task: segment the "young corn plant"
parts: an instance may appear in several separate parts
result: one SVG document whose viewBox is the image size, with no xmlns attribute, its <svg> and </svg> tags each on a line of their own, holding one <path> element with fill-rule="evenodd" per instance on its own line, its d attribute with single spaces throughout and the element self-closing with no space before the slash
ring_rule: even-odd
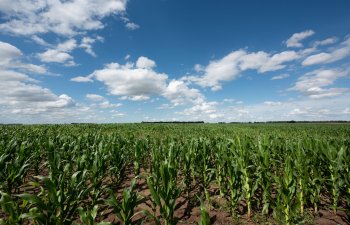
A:
<svg viewBox="0 0 350 225">
<path fill-rule="evenodd" d="M 89 190 L 84 187 L 86 179 L 86 172 L 79 171 L 74 173 L 71 177 L 65 176 L 64 173 L 56 180 L 57 186 L 51 178 L 39 176 L 35 176 L 40 182 L 30 182 L 35 187 L 40 187 L 41 191 L 38 195 L 26 193 L 18 195 L 24 201 L 29 203 L 29 212 L 22 214 L 20 218 L 29 219 L 39 224 L 71 224 L 73 221 L 73 217 L 81 201 L 87 194 Z M 68 169 L 64 171 L 67 172 Z"/>
<path fill-rule="evenodd" d="M 127 157 L 125 153 L 125 149 L 119 146 L 116 148 L 115 149 L 113 145 L 110 150 L 109 152 L 110 158 L 110 164 L 108 170 L 110 171 L 111 177 L 115 186 L 117 186 L 121 184 L 126 175 L 126 172 L 125 172 L 127 165 Z"/>
<path fill-rule="evenodd" d="M 236 157 L 238 158 L 237 160 L 237 164 L 241 173 L 241 177 L 243 180 L 243 192 L 247 205 L 247 213 L 248 221 L 251 217 L 252 211 L 252 199 L 257 188 L 257 182 L 254 177 L 255 171 L 254 166 L 253 164 L 250 156 L 251 152 L 249 148 L 243 149 L 240 142 L 240 140 L 237 136 L 237 147 L 238 153 Z"/>
<path fill-rule="evenodd" d="M 183 183 L 185 187 L 185 191 L 186 193 L 188 199 L 190 194 L 191 189 L 192 173 L 191 175 L 192 160 L 192 156 L 191 151 L 182 151 L 183 165 L 183 177 L 184 175 Z"/>
<path fill-rule="evenodd" d="M 293 224 L 293 216 L 296 204 L 296 196 L 297 184 L 295 180 L 293 165 L 292 160 L 289 155 L 286 159 L 283 174 L 280 176 L 276 176 L 275 178 L 277 185 L 277 194 L 276 203 L 274 211 L 276 217 L 279 217 L 276 215 L 280 213 L 285 217 L 283 222 L 287 225 Z"/>
<path fill-rule="evenodd" d="M 110 198 L 107 202 L 107 204 L 113 207 L 114 211 L 121 222 L 125 225 L 131 225 L 132 223 L 132 218 L 138 214 L 137 212 L 135 215 L 135 209 L 137 206 L 142 200 L 143 199 L 139 198 L 135 189 L 136 180 L 134 179 L 131 183 L 130 187 L 126 189 L 123 190 L 123 193 L 121 202 L 118 202 L 118 201 L 114 195 L 112 193 Z"/>
<path fill-rule="evenodd" d="M 198 225 L 209 225 L 211 224 L 211 220 L 208 212 L 202 201 L 201 200 L 200 211 L 200 220 L 198 221 Z"/>
<path fill-rule="evenodd" d="M 332 198 L 332 206 L 334 214 L 336 214 L 338 206 L 339 197 L 341 192 L 341 188 L 344 184 L 344 180 L 342 179 L 343 165 L 343 159 L 345 151 L 345 147 L 344 146 L 340 147 L 339 152 L 338 149 L 330 146 L 328 146 L 328 148 L 324 150 L 324 154 L 325 154 L 328 161 L 328 169 L 330 174 L 330 178 Z"/>
<path fill-rule="evenodd" d="M 113 225 L 109 222 L 96 222 L 96 219 L 98 211 L 98 205 L 95 205 L 91 211 L 88 207 L 85 211 L 83 207 L 79 207 L 78 209 L 80 220 L 84 225 Z M 77 225 L 78 225 L 78 223 L 74 224 Z"/>
<path fill-rule="evenodd" d="M 94 157 L 92 163 L 89 168 L 89 179 L 91 184 L 90 185 L 89 189 L 90 193 L 89 192 L 90 197 L 92 200 L 92 205 L 97 205 L 100 201 L 100 197 L 105 186 L 103 183 L 103 179 L 106 177 L 107 173 L 107 168 L 108 164 L 106 163 L 108 160 L 108 153 L 103 142 L 100 142 L 97 149 L 94 151 L 93 156 Z"/>
<path fill-rule="evenodd" d="M 0 224 L 7 225 L 13 225 L 22 224 L 22 220 L 21 215 L 22 211 L 20 207 L 16 201 L 8 194 L 0 191 L 1 198 L 0 199 L 0 205 L 2 209 L 2 210 L 6 215 L 6 221 L 4 218 L 0 218 Z"/>
<path fill-rule="evenodd" d="M 147 182 L 151 195 L 151 199 L 154 204 L 159 208 L 160 216 L 163 221 L 164 225 L 173 225 L 177 223 L 177 219 L 174 216 L 176 199 L 177 199 L 181 192 L 181 189 L 177 187 L 177 171 L 171 166 L 167 160 L 160 163 L 160 168 L 151 176 L 147 176 Z M 159 221 L 154 214 L 152 216 L 148 211 L 144 211 L 147 215 L 153 217 L 156 221 L 157 224 Z"/>
<path fill-rule="evenodd" d="M 317 170 L 317 169 L 312 168 L 309 175 L 310 175 L 308 189 L 309 197 L 314 209 L 314 212 L 317 213 L 318 211 L 318 207 L 320 200 L 320 196 L 322 184 L 323 179 L 322 178 Z"/>
<path fill-rule="evenodd" d="M 230 208 L 232 219 L 235 219 L 237 215 L 236 214 L 236 209 L 239 202 L 242 196 L 242 187 L 243 185 L 241 177 L 242 177 L 242 173 L 239 168 L 236 161 L 235 157 L 231 156 L 231 157 L 227 158 L 228 165 L 226 171 L 225 169 L 226 174 L 225 175 L 225 182 L 227 187 L 225 189 L 225 195 L 227 199 L 228 197 L 228 201 L 230 204 Z"/>
<path fill-rule="evenodd" d="M 0 156 L 0 178 L 2 181 L 0 184 L 0 188 L 4 189 L 8 193 L 16 193 L 18 188 L 23 182 L 25 176 L 30 167 L 30 163 L 31 157 L 28 156 L 26 150 L 27 142 L 21 143 L 19 147 L 14 138 L 8 145 L 7 151 Z"/>
<path fill-rule="evenodd" d="M 309 167 L 308 162 L 309 164 L 309 158 L 304 149 L 301 145 L 300 141 L 296 148 L 293 153 L 294 153 L 294 164 L 297 175 L 298 183 L 298 196 L 300 208 L 300 212 L 302 216 L 304 213 L 304 206 L 306 203 L 306 195 L 308 191 L 308 186 L 309 186 L 308 182 L 309 176 Z"/>
<path fill-rule="evenodd" d="M 258 182 L 262 190 L 262 203 L 263 205 L 262 214 L 267 216 L 271 207 L 272 198 L 271 194 L 272 186 L 271 178 L 273 175 L 271 169 L 271 157 L 270 150 L 266 144 L 259 141 L 258 146 L 257 158 Z"/>
<path fill-rule="evenodd" d="M 201 178 L 203 187 L 201 188 L 204 190 L 205 196 L 206 201 L 210 204 L 210 195 L 209 190 L 210 184 L 213 180 L 215 174 L 214 173 L 215 171 L 212 165 L 212 159 L 211 152 L 209 148 L 208 143 L 205 141 L 203 141 L 203 148 L 201 151 Z"/>
<path fill-rule="evenodd" d="M 218 148 L 216 152 L 215 153 L 215 161 L 216 159 L 215 166 L 216 166 L 215 170 L 215 174 L 217 182 L 219 187 L 220 195 L 222 197 L 224 197 L 225 193 L 225 177 L 227 165 L 227 154 L 226 149 L 224 143 L 220 142 L 218 145 Z"/>
</svg>

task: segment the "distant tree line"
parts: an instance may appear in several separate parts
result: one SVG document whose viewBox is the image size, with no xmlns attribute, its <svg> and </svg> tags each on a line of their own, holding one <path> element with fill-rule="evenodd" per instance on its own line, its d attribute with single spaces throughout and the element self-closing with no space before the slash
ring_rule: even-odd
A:
<svg viewBox="0 0 350 225">
<path fill-rule="evenodd" d="M 321 121 L 299 121 L 291 120 L 289 121 L 273 121 L 259 122 L 253 121 L 255 122 L 217 122 L 220 124 L 254 124 L 252 123 L 257 124 L 276 123 L 350 123 L 350 121 L 339 120 Z"/>
<path fill-rule="evenodd" d="M 204 121 L 143 121 L 140 123 L 168 123 L 166 124 L 172 123 L 170 124 L 174 123 L 178 124 L 178 123 L 182 124 L 186 124 L 190 123 L 191 124 L 195 124 L 204 123 Z"/>
</svg>

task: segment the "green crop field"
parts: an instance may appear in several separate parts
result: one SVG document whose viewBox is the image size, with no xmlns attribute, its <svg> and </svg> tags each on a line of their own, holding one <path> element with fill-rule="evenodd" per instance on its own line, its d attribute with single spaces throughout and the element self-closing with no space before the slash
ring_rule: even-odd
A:
<svg viewBox="0 0 350 225">
<path fill-rule="evenodd" d="M 185 224 L 318 224 L 349 224 L 350 205 L 350 126 L 345 124 L 113 124 L 108 125 L 0 125 L 0 224 Z"/>
</svg>

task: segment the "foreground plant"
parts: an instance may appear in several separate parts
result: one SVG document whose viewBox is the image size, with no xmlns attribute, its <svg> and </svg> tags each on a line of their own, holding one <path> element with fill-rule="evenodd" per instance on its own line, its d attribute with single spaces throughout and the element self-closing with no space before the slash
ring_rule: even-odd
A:
<svg viewBox="0 0 350 225">
<path fill-rule="evenodd" d="M 175 207 L 175 203 L 181 192 L 181 189 L 177 187 L 177 171 L 170 165 L 168 161 L 163 161 L 165 162 L 160 163 L 160 168 L 151 176 L 147 176 L 147 182 L 149 189 L 151 193 L 151 199 L 154 205 L 158 207 L 162 219 L 165 225 L 173 225 L 177 223 L 177 219 L 174 217 Z M 155 214 L 151 215 L 148 211 L 144 211 L 146 215 L 150 216 L 155 219 L 157 224 L 160 223 L 159 219 L 155 217 Z"/>
<path fill-rule="evenodd" d="M 80 219 L 83 224 L 86 225 L 96 225 L 94 224 L 101 225 L 111 225 L 111 223 L 107 222 L 101 222 L 97 223 L 96 220 L 98 209 L 98 205 L 96 205 L 91 209 L 93 210 L 87 209 L 89 208 L 85 209 L 85 210 L 81 207 L 78 208 L 79 214 Z"/>
<path fill-rule="evenodd" d="M 109 205 L 113 207 L 114 211 L 119 219 L 124 225 L 128 225 L 132 224 L 132 218 L 138 214 L 136 213 L 135 215 L 135 209 L 142 199 L 138 197 L 137 193 L 135 190 L 136 179 L 132 180 L 131 184 L 129 188 L 124 189 L 122 198 L 121 202 L 118 202 L 118 201 L 113 193 L 110 198 L 107 202 Z"/>
<path fill-rule="evenodd" d="M 13 200 L 9 194 L 5 193 L 0 191 L 1 198 L 0 199 L 0 205 L 2 209 L 2 210 L 6 215 L 7 216 L 6 221 L 4 218 L 0 218 L 0 224 L 9 225 L 15 225 L 20 224 L 22 223 L 21 212 L 20 208 L 17 202 Z"/>
<path fill-rule="evenodd" d="M 29 219 L 39 224 L 71 224 L 73 221 L 74 215 L 83 197 L 87 195 L 88 189 L 84 189 L 85 179 L 85 173 L 79 170 L 70 177 L 61 174 L 59 178 L 56 180 L 57 186 L 51 178 L 40 176 L 35 177 L 40 181 L 38 182 L 32 182 L 32 186 L 42 189 L 38 195 L 26 193 L 18 195 L 20 198 L 29 203 L 29 212 L 22 214 L 20 218 Z"/>
<path fill-rule="evenodd" d="M 286 160 L 286 162 L 283 173 L 281 176 L 277 176 L 275 177 L 277 185 L 278 185 L 277 190 L 277 196 L 275 210 L 275 214 L 281 213 L 284 217 L 284 223 L 287 225 L 293 224 L 293 218 L 292 218 L 294 210 L 296 206 L 296 193 L 297 187 L 296 180 L 294 176 L 294 172 L 293 167 L 292 160 L 289 156 Z"/>
<path fill-rule="evenodd" d="M 201 200 L 200 211 L 200 219 L 198 223 L 198 225 L 210 225 L 211 223 L 210 217 L 208 212 L 202 201 Z"/>
</svg>

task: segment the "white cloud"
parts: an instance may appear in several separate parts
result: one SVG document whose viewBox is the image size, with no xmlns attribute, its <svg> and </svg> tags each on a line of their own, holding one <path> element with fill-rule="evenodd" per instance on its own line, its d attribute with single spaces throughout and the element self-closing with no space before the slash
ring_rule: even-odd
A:
<svg viewBox="0 0 350 225">
<path fill-rule="evenodd" d="M 51 48 L 46 50 L 45 52 L 37 54 L 38 58 L 43 62 L 47 62 L 64 63 L 65 66 L 75 66 L 76 64 L 72 55 L 70 55 L 70 52 L 79 47 L 85 49 L 85 52 L 95 57 L 96 57 L 96 55 L 92 48 L 92 44 L 98 41 L 102 42 L 103 38 L 99 36 L 95 38 L 87 37 L 83 37 L 80 44 L 78 45 L 76 40 L 71 38 L 72 39 L 69 39 L 64 42 L 57 44 L 55 47 L 51 46 Z"/>
<path fill-rule="evenodd" d="M 223 102 L 228 103 L 234 103 L 237 101 L 234 99 L 230 98 L 227 98 L 223 99 Z"/>
<path fill-rule="evenodd" d="M 293 87 L 288 90 L 298 91 L 307 96 L 314 99 L 338 96 L 350 90 L 347 88 L 326 88 L 331 85 L 338 79 L 348 75 L 347 71 L 336 70 L 332 69 L 319 69 L 321 70 L 316 70 L 306 74 L 300 77 L 299 78 Z"/>
<path fill-rule="evenodd" d="M 171 80 L 168 85 L 163 95 L 168 99 L 169 99 L 174 106 L 181 105 L 188 103 L 192 103 L 197 104 L 195 103 L 203 102 L 205 98 L 200 92 L 198 89 L 190 88 L 182 81 L 178 80 Z"/>
<path fill-rule="evenodd" d="M 265 101 L 263 104 L 270 106 L 278 106 L 282 104 L 281 102 L 277 101 L 278 102 L 274 101 Z"/>
<path fill-rule="evenodd" d="M 203 102 L 186 109 L 180 112 L 177 112 L 177 114 L 186 116 L 190 116 L 194 118 L 196 120 L 202 118 L 210 118 L 211 116 L 211 115 L 217 115 L 217 111 L 216 107 L 218 104 L 219 103 L 212 101 L 214 102 Z M 216 116 L 212 116 L 213 117 L 215 117 Z"/>
<path fill-rule="evenodd" d="M 0 66 L 8 66 L 13 60 L 18 58 L 18 57 L 22 56 L 22 52 L 19 49 L 12 45 L 8 43 L 2 42 L 0 40 Z"/>
<path fill-rule="evenodd" d="M 105 99 L 103 96 L 95 94 L 86 94 L 86 98 L 92 101 L 98 102 L 106 100 Z"/>
<path fill-rule="evenodd" d="M 128 30 L 135 30 L 140 28 L 140 25 L 137 24 L 131 21 L 130 20 L 129 18 L 125 16 L 121 16 L 121 20 L 124 22 L 125 26 Z"/>
<path fill-rule="evenodd" d="M 335 37 L 331 37 L 326 39 L 325 39 L 321 41 L 315 41 L 314 43 L 314 47 L 323 46 L 333 44 L 337 42 L 339 40 Z"/>
<path fill-rule="evenodd" d="M 125 24 L 125 27 L 130 30 L 135 30 L 140 28 L 141 27 L 137 24 L 132 22 L 129 22 Z"/>
<path fill-rule="evenodd" d="M 59 51 L 55 49 L 50 49 L 42 53 L 39 53 L 38 55 L 39 59 L 43 62 L 51 62 L 62 63 L 73 60 L 73 57 L 69 54 L 68 53 Z"/>
<path fill-rule="evenodd" d="M 215 109 L 215 113 L 212 112 L 213 116 L 220 115 L 223 117 L 216 119 L 210 119 L 210 117 L 203 114 L 197 117 L 195 113 L 187 115 L 179 114 L 188 119 L 195 118 L 199 120 L 217 121 L 236 122 L 261 121 L 285 121 L 296 120 L 300 121 L 311 120 L 349 120 L 349 109 L 344 108 L 350 100 L 350 95 L 343 95 L 333 99 L 325 98 L 318 99 L 306 98 L 299 98 L 294 100 L 280 101 L 266 101 L 261 103 L 241 105 L 228 105 L 230 106 L 221 105 Z"/>
<path fill-rule="evenodd" d="M 146 57 L 140 56 L 142 57 L 139 57 L 136 63 L 136 66 L 137 68 L 150 69 L 156 66 L 156 63 L 152 60 Z"/>
<path fill-rule="evenodd" d="M 82 39 L 80 46 L 79 44 L 79 48 L 80 47 L 86 50 L 84 51 L 94 57 L 96 57 L 96 53 L 94 52 L 92 48 L 92 44 L 93 44 L 97 41 L 103 42 L 105 40 L 102 37 L 98 36 L 97 38 L 85 37 Z"/>
<path fill-rule="evenodd" d="M 36 35 L 33 35 L 31 38 L 34 42 L 40 45 L 47 47 L 51 47 L 51 44 L 50 44 L 43 39 Z"/>
<path fill-rule="evenodd" d="M 274 76 L 270 79 L 273 80 L 281 80 L 289 77 L 291 75 L 287 74 L 283 74 L 275 76 Z"/>
<path fill-rule="evenodd" d="M 117 63 L 111 63 L 106 65 L 103 69 L 99 70 L 95 70 L 90 76 L 101 82 L 103 82 L 107 87 L 110 93 L 114 95 L 131 97 L 133 100 L 144 99 L 152 95 L 157 95 L 162 94 L 166 86 L 166 79 L 169 77 L 165 74 L 156 72 L 151 68 L 155 66 L 155 62 L 145 57 L 140 57 L 137 62 L 137 66 L 127 63 L 126 65 L 120 65 Z"/>
<path fill-rule="evenodd" d="M 104 101 L 99 104 L 99 108 L 100 107 L 104 109 L 110 108 L 114 108 L 122 106 L 122 103 L 113 104 L 111 103 L 107 100 Z"/>
<path fill-rule="evenodd" d="M 74 102 L 72 98 L 65 94 L 57 96 L 48 89 L 35 84 L 33 84 L 33 79 L 24 74 L 9 70 L 4 70 L 6 71 L 0 69 L 1 76 L 0 77 L 0 95 L 2 96 L 0 100 L 0 106 L 4 110 L 1 114 L 11 113 L 20 114 L 38 114 L 58 109 L 70 107 L 74 106 Z"/>
<path fill-rule="evenodd" d="M 45 67 L 25 63 L 20 59 L 25 58 L 20 50 L 14 46 L 0 41 L 0 75 L 0 123 L 54 123 L 87 122 L 110 122 L 111 116 L 121 116 L 121 112 L 114 113 L 106 118 L 100 115 L 97 110 L 120 107 L 121 103 L 114 104 L 105 99 L 93 104 L 89 106 L 75 102 L 73 98 L 64 93 L 60 94 L 54 94 L 51 90 L 40 85 L 40 81 L 33 79 L 28 75 L 35 74 L 46 73 Z M 60 45 L 60 48 L 66 50 L 71 48 L 69 44 Z"/>
<path fill-rule="evenodd" d="M 65 52 L 69 52 L 71 51 L 77 47 L 77 43 L 75 39 L 69 39 L 66 41 L 58 44 L 56 48 L 59 51 Z"/>
<path fill-rule="evenodd" d="M 58 44 L 55 48 L 49 49 L 42 53 L 38 53 L 37 55 L 39 59 L 43 62 L 47 62 L 64 63 L 69 66 L 74 66 L 75 64 L 73 57 L 69 53 L 73 50 L 78 46 L 75 39 L 69 39 L 66 41 Z"/>
<path fill-rule="evenodd" d="M 101 95 L 93 94 L 86 94 L 86 98 L 94 103 L 89 106 L 92 107 L 96 107 L 96 106 L 103 109 L 114 108 L 122 106 L 122 103 L 119 103 L 115 104 L 111 103 L 102 96 Z"/>
<path fill-rule="evenodd" d="M 286 51 L 278 53 L 272 55 L 268 53 L 262 51 L 249 53 L 244 50 L 237 50 L 218 60 L 212 61 L 205 67 L 203 76 L 198 77 L 192 76 L 183 79 L 197 83 L 203 87 L 211 87 L 212 90 L 221 90 L 221 82 L 226 81 L 230 81 L 235 79 L 239 77 L 243 71 L 248 70 L 257 70 L 258 73 L 264 73 L 269 71 L 273 71 L 282 69 L 286 67 L 286 63 L 299 59 L 301 56 L 297 52 L 293 51 Z"/>
<path fill-rule="evenodd" d="M 103 69 L 96 70 L 91 74 L 85 77 L 76 77 L 71 79 L 72 81 L 81 82 L 91 82 L 95 79 L 105 84 L 110 94 L 120 96 L 120 100 L 142 101 L 149 100 L 151 96 L 162 96 L 169 100 L 173 106 L 188 104 L 197 104 L 205 101 L 205 97 L 201 94 L 199 90 L 194 88 L 190 88 L 184 81 L 174 79 L 168 82 L 168 75 L 163 73 L 158 73 L 153 68 L 157 65 L 154 61 L 146 57 L 140 56 L 135 64 L 129 62 L 124 65 L 122 65 L 115 63 L 106 64 Z"/>
<path fill-rule="evenodd" d="M 25 72 L 43 74 L 47 72 L 46 68 L 43 66 L 36 65 L 28 63 L 25 63 L 21 61 L 21 57 L 23 56 L 22 52 L 16 47 L 8 43 L 2 42 L 0 40 L 0 68 L 9 68 L 21 70 Z"/>
<path fill-rule="evenodd" d="M 194 66 L 194 70 L 197 72 L 201 72 L 205 70 L 204 69 L 203 66 L 199 64 L 195 64 Z"/>
<path fill-rule="evenodd" d="M 123 100 L 138 101 L 145 101 L 150 99 L 150 97 L 146 95 L 135 95 L 133 96 L 123 96 L 119 99 Z"/>
<path fill-rule="evenodd" d="M 90 78 L 92 77 L 87 76 L 87 77 L 82 76 L 78 76 L 78 77 L 71 78 L 70 80 L 76 82 L 92 82 L 94 81 Z"/>
<path fill-rule="evenodd" d="M 285 67 L 284 63 L 292 61 L 300 58 L 300 56 L 297 52 L 293 51 L 286 51 L 272 55 L 269 54 L 265 52 L 260 51 L 260 52 L 253 53 L 249 53 L 244 56 L 240 59 L 240 67 L 242 71 L 249 69 L 254 69 L 258 70 L 259 73 L 265 73 L 263 72 L 273 71 L 285 68 Z"/>
<path fill-rule="evenodd" d="M 131 56 L 132 55 L 128 54 L 124 57 L 124 60 L 128 60 Z"/>
<path fill-rule="evenodd" d="M 350 55 L 350 36 L 349 38 L 340 44 L 340 46 L 333 50 L 327 53 L 324 52 L 313 55 L 310 56 L 305 59 L 302 63 L 303 66 L 307 66 L 319 64 L 325 64 L 334 62 L 343 59 L 348 56 Z"/>
<path fill-rule="evenodd" d="M 316 33 L 315 32 L 311 30 L 307 30 L 302 32 L 293 34 L 285 43 L 286 43 L 287 47 L 299 47 L 297 48 L 303 47 L 303 43 L 302 45 L 301 41 L 308 37 L 309 37 Z"/>
<path fill-rule="evenodd" d="M 15 70 L 18 70 L 33 73 L 46 73 L 46 68 L 32 64 L 28 64 L 21 62 L 20 57 L 22 56 L 22 52 L 14 46 L 0 41 L 0 75 L 0 111 L 1 121 L 11 120 L 15 118 L 20 118 L 26 115 L 40 115 L 44 113 L 52 114 L 53 113 L 62 111 L 75 106 L 74 100 L 66 94 L 57 95 L 48 89 L 37 85 L 38 81 L 31 78 L 26 74 Z"/>
<path fill-rule="evenodd" d="M 341 112 L 344 114 L 350 114 L 350 108 L 346 108 Z"/>
<path fill-rule="evenodd" d="M 158 107 L 156 108 L 158 109 L 162 109 L 160 110 L 167 109 L 171 109 L 175 107 L 173 106 L 169 105 L 171 104 L 164 103 L 166 104 L 162 104 Z"/>
<path fill-rule="evenodd" d="M 4 23 L 0 24 L 0 30 L 3 32 L 7 32 L 18 35 L 29 35 L 52 32 L 61 35 L 75 35 L 82 31 L 94 30 L 103 28 L 105 25 L 100 21 L 105 17 L 125 12 L 127 0 L 107 0 L 103 1 L 93 0 L 89 1 L 79 0 L 64 1 L 58 0 L 52 0 L 48 1 L 44 0 L 38 0 L 33 2 L 32 0 L 15 1 L 9 0 L 4 0 L 0 2 L 0 10 L 6 19 Z"/>
<path fill-rule="evenodd" d="M 240 58 L 247 53 L 243 50 L 238 50 L 231 53 L 219 60 L 212 61 L 206 66 L 204 74 L 202 77 L 193 77 L 192 79 L 200 85 L 204 87 L 210 87 L 214 90 L 218 90 L 222 88 L 221 87 L 220 81 L 228 81 L 232 80 L 236 78 L 240 75 L 240 70 L 238 66 Z"/>
</svg>

